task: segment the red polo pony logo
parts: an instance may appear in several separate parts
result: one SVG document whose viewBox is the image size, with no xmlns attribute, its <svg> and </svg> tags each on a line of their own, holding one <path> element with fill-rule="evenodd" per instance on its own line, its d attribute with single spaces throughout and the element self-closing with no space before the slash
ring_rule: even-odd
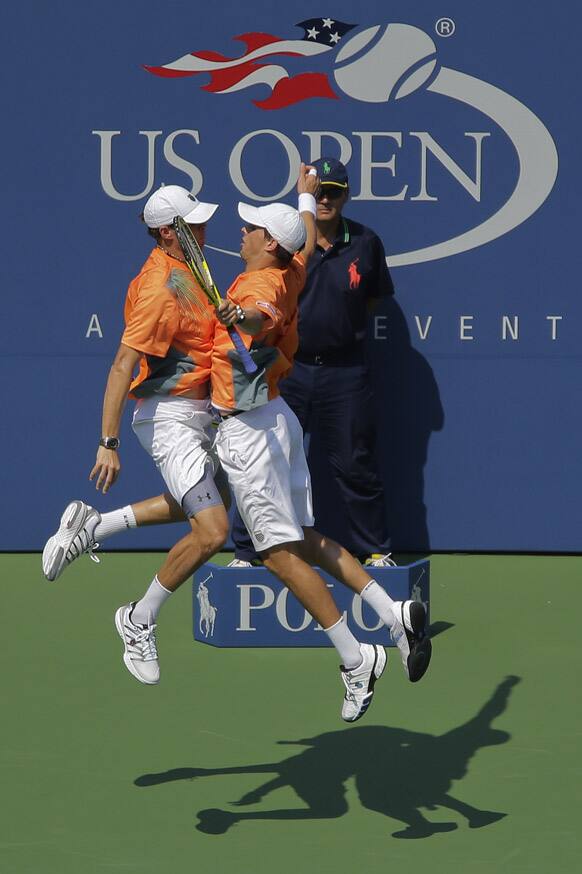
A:
<svg viewBox="0 0 582 874">
<path fill-rule="evenodd" d="M 357 263 L 360 258 L 357 258 L 349 264 L 348 271 L 350 280 L 349 285 L 350 289 L 354 289 L 359 287 L 361 279 L 361 276 L 357 268 Z"/>
</svg>

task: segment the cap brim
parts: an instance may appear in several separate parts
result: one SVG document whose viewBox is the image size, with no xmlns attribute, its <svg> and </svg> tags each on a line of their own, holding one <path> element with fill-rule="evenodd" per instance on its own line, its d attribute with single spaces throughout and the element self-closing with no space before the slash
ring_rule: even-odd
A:
<svg viewBox="0 0 582 874">
<path fill-rule="evenodd" d="M 238 206 L 238 213 L 245 223 L 255 225 L 258 227 L 265 227 L 264 220 L 261 218 L 259 208 L 239 201 Z"/>
<path fill-rule="evenodd" d="M 347 189 L 348 187 L 348 183 L 342 183 L 330 181 L 320 181 L 320 185 L 323 186 L 329 186 L 338 187 L 343 189 Z"/>
<path fill-rule="evenodd" d="M 193 209 L 185 216 L 183 216 L 185 222 L 189 224 L 204 224 L 210 220 L 218 207 L 218 204 L 209 203 L 198 201 Z"/>
</svg>

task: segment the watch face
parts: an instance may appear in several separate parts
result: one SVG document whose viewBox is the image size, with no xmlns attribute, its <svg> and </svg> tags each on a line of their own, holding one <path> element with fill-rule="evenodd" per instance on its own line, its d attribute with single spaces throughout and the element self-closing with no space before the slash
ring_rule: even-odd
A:
<svg viewBox="0 0 582 874">
<path fill-rule="evenodd" d="M 103 447 L 110 449 L 117 449 L 119 446 L 119 439 L 114 437 L 105 437 L 107 438 L 102 438 L 100 442 Z"/>
</svg>

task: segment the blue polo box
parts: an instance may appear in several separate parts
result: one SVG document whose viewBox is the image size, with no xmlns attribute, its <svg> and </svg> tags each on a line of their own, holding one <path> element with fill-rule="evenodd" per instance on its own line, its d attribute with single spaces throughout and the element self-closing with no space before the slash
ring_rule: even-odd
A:
<svg viewBox="0 0 582 874">
<path fill-rule="evenodd" d="M 193 579 L 193 630 L 195 640 L 219 647 L 323 647 L 332 645 L 317 623 L 281 582 L 264 567 L 253 567 L 248 569 L 230 568 L 208 563 L 198 570 Z M 326 582 L 339 608 L 343 612 L 354 635 L 362 642 L 392 645 L 390 638 L 377 616 L 360 597 L 321 570 L 317 569 Z M 391 568 L 373 568 L 373 578 L 396 600 L 416 599 L 423 602 L 429 610 L 430 563 L 427 558 L 410 564 Z"/>
</svg>

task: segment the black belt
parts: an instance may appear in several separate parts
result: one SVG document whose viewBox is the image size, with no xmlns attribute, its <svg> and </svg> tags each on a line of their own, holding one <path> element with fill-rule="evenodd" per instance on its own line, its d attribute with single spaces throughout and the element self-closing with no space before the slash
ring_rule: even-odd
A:
<svg viewBox="0 0 582 874">
<path fill-rule="evenodd" d="M 316 366 L 334 366 L 338 367 L 365 364 L 365 357 L 363 345 L 359 345 L 356 347 L 350 347 L 343 349 L 329 350 L 311 354 L 299 352 L 295 355 L 295 360 L 301 363 Z"/>
<path fill-rule="evenodd" d="M 223 421 L 232 417 L 237 416 L 246 411 L 240 410 L 234 410 L 222 411 L 216 408 L 212 411 L 219 417 L 221 421 Z"/>
</svg>

